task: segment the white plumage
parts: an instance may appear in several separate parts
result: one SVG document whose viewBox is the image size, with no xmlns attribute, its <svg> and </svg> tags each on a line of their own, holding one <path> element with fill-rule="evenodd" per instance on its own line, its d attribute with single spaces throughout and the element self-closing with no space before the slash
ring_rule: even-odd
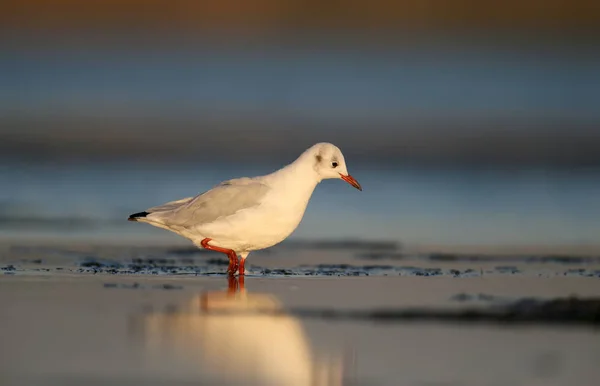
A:
<svg viewBox="0 0 600 386">
<path fill-rule="evenodd" d="M 240 256 L 240 274 L 244 274 L 243 263 L 249 252 L 270 247 L 279 243 L 289 236 L 299 225 L 311 196 L 317 184 L 323 180 L 332 178 L 343 179 L 358 189 L 363 190 L 356 180 L 348 174 L 343 154 L 335 145 L 327 143 L 319 143 L 308 149 L 292 163 L 277 171 L 263 176 L 228 180 L 197 196 L 174 201 L 131 215 L 128 220 L 143 222 L 169 230 L 189 239 L 197 246 L 229 254 L 230 260 L 229 272 L 233 274 L 237 269 L 237 257 L 232 261 L 234 256 Z"/>
</svg>

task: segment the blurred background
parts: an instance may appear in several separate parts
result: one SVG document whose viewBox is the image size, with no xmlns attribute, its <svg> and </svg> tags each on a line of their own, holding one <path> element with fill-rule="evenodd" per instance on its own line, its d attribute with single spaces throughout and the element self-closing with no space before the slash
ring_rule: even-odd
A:
<svg viewBox="0 0 600 386">
<path fill-rule="evenodd" d="M 503 250 L 599 252 L 600 241 L 600 4 L 592 0 L 419 1 L 347 0 L 342 1 L 124 0 L 84 1 L 5 0 L 0 5 L 0 238 L 14 240 L 92 240 L 110 243 L 189 243 L 163 230 L 126 221 L 128 215 L 154 205 L 199 193 L 225 179 L 268 173 L 295 159 L 304 149 L 317 142 L 331 141 L 343 149 L 350 171 L 365 187 L 362 193 L 334 180 L 321 183 L 294 238 L 392 240 L 420 248 L 443 250 Z"/>
</svg>

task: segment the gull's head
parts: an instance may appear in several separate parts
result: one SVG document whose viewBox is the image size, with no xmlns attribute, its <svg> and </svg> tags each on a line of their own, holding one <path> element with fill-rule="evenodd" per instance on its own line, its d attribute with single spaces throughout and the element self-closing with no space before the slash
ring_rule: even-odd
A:
<svg viewBox="0 0 600 386">
<path fill-rule="evenodd" d="M 321 179 L 341 179 L 347 182 L 354 187 L 362 191 L 362 187 L 360 185 L 348 172 L 344 157 L 340 149 L 335 145 L 328 143 L 319 143 L 308 149 L 305 155 L 308 161 L 306 162 L 312 162 L 313 168 Z"/>
</svg>

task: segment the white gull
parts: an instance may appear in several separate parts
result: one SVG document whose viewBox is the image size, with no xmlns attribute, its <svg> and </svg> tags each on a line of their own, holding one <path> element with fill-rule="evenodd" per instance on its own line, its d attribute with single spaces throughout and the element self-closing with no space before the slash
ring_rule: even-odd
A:
<svg viewBox="0 0 600 386">
<path fill-rule="evenodd" d="M 238 271 L 243 276 L 245 259 L 251 251 L 264 249 L 278 244 L 290 235 L 299 225 L 311 196 L 317 184 L 326 179 L 342 179 L 361 191 L 361 185 L 348 173 L 344 157 L 340 149 L 331 143 L 318 143 L 305 151 L 292 163 L 279 170 L 267 175 L 251 178 L 245 177 L 226 181 L 199 195 L 170 202 L 130 215 L 128 220 L 148 223 L 154 226 L 166 229 L 191 240 L 196 246 L 227 254 L 229 258 L 228 274 L 233 275 Z"/>
</svg>

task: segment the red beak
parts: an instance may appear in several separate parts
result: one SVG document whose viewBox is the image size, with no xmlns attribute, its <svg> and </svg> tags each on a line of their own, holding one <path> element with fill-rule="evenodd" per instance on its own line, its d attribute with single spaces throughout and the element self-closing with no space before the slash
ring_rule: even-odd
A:
<svg viewBox="0 0 600 386">
<path fill-rule="evenodd" d="M 362 188 L 360 184 L 350 175 L 344 175 L 340 173 L 341 178 L 357 189 L 361 191 L 362 191 Z"/>
</svg>

